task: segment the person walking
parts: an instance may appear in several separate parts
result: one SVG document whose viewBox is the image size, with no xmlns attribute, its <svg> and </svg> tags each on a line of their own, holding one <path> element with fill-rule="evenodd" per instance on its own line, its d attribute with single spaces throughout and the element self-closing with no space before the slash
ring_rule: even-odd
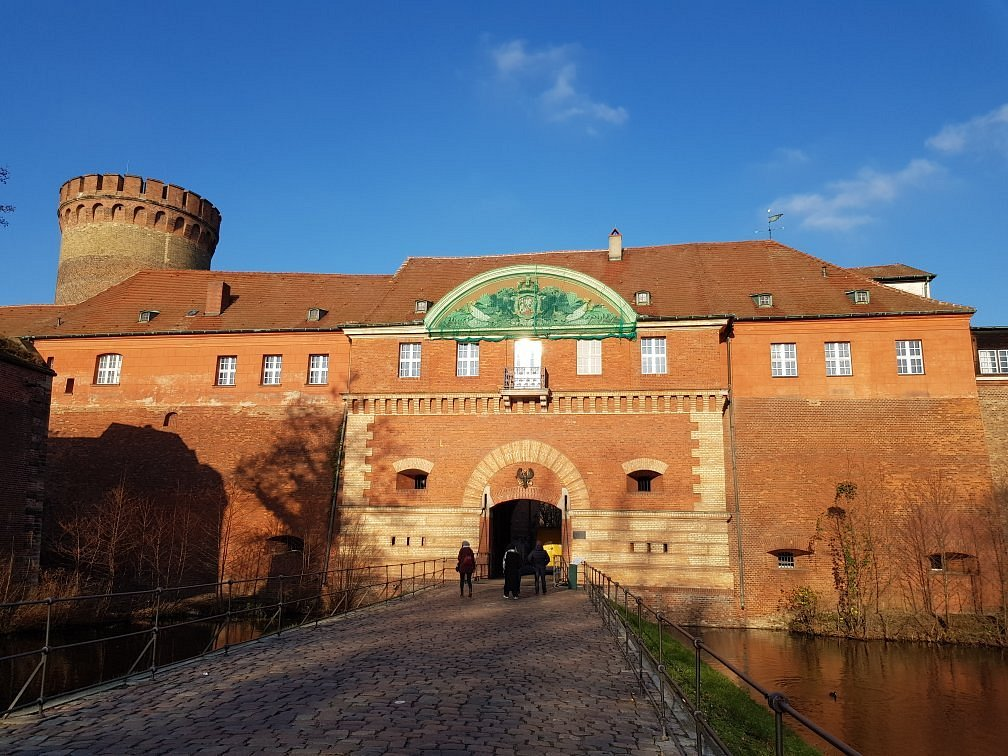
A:
<svg viewBox="0 0 1008 756">
<path fill-rule="evenodd" d="M 534 572 L 535 588 L 535 594 L 539 595 L 541 585 L 542 594 L 546 594 L 546 568 L 550 561 L 550 556 L 544 549 L 541 541 L 537 541 L 535 547 L 528 555 L 528 561 L 532 567 Z"/>
<path fill-rule="evenodd" d="M 468 594 L 471 599 L 472 595 L 472 578 L 476 565 L 474 553 L 468 541 L 463 540 L 458 555 L 458 562 L 456 568 L 460 577 L 460 597 L 465 597 L 465 586 L 468 585 Z"/>
<path fill-rule="evenodd" d="M 504 573 L 504 598 L 509 599 L 519 599 L 520 587 L 522 557 L 513 541 L 505 552 L 502 565 Z"/>
</svg>

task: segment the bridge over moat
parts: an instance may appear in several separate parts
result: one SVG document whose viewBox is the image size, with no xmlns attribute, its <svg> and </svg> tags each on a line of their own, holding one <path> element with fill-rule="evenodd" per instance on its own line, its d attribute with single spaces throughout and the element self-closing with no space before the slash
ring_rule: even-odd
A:
<svg viewBox="0 0 1008 756">
<path fill-rule="evenodd" d="M 684 754 L 691 748 L 687 734 L 670 732 L 665 739 L 657 716 L 620 653 L 617 643 L 582 592 L 563 590 L 537 596 L 527 589 L 518 601 L 502 600 L 500 582 L 478 582 L 472 599 L 460 599 L 451 585 L 352 614 L 317 626 L 268 638 L 159 672 L 156 678 L 72 701 L 46 710 L 44 716 L 24 715 L 0 723 L 0 751 L 11 753 L 168 753 L 496 754 L 507 753 Z"/>
</svg>

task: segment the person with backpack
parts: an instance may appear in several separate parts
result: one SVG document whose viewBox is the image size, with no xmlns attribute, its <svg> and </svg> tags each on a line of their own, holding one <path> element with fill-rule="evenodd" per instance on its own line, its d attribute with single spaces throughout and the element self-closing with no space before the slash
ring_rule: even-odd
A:
<svg viewBox="0 0 1008 756">
<path fill-rule="evenodd" d="M 456 569 L 460 576 L 460 597 L 465 597 L 465 585 L 468 584 L 469 597 L 472 598 L 472 578 L 476 565 L 474 553 L 468 541 L 464 540 L 458 554 L 458 561 Z"/>
<path fill-rule="evenodd" d="M 520 594 L 521 569 L 523 561 L 522 557 L 515 544 L 511 543 L 504 555 L 502 566 L 504 574 L 504 598 L 518 599 Z"/>
</svg>

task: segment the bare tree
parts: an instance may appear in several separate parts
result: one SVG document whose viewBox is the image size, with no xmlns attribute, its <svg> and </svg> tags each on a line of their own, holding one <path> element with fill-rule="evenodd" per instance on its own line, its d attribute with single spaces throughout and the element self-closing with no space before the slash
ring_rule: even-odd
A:
<svg viewBox="0 0 1008 756">
<path fill-rule="evenodd" d="M 0 204 L 0 228 L 8 225 L 7 219 L 3 217 L 6 214 L 13 213 L 15 209 L 14 205 Z M 6 184 L 9 177 L 9 173 L 7 167 L 0 166 L 0 184 Z"/>
</svg>

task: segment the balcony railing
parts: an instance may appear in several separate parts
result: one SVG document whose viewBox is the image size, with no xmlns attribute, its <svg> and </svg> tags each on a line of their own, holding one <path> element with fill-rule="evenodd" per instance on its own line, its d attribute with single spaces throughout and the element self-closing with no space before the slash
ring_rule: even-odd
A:
<svg viewBox="0 0 1008 756">
<path fill-rule="evenodd" d="M 548 373 L 543 367 L 516 367 L 512 368 L 505 368 L 503 384 L 501 393 L 508 405 L 512 399 L 537 399 L 544 408 L 549 398 Z"/>
<path fill-rule="evenodd" d="M 504 390 L 518 389 L 543 389 L 548 388 L 548 378 L 546 370 L 540 367 L 516 367 L 512 369 L 504 369 Z"/>
</svg>

